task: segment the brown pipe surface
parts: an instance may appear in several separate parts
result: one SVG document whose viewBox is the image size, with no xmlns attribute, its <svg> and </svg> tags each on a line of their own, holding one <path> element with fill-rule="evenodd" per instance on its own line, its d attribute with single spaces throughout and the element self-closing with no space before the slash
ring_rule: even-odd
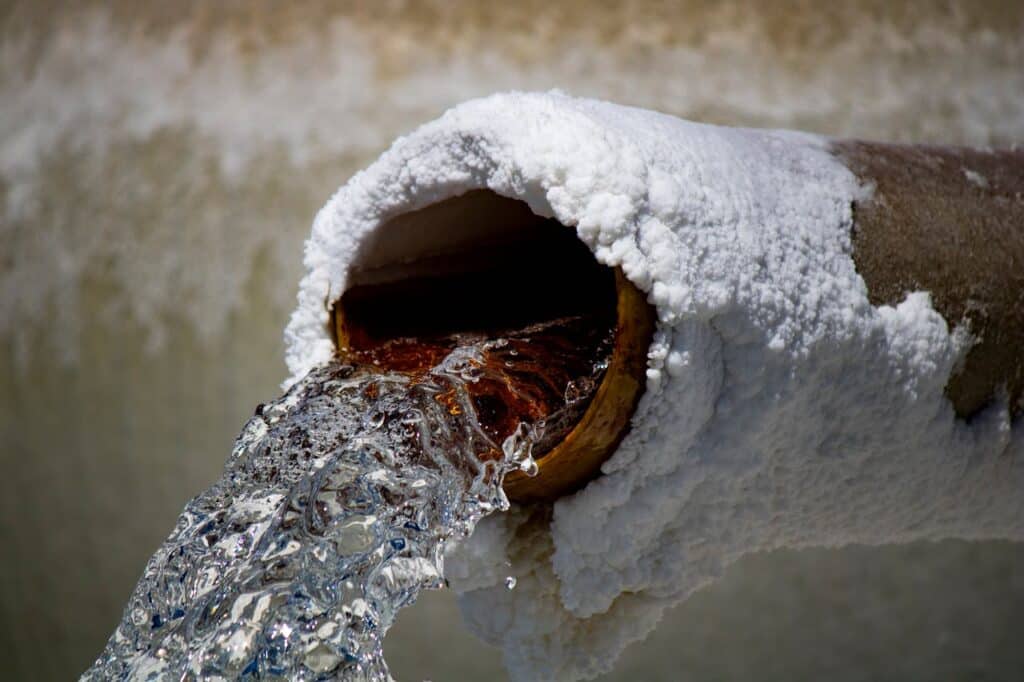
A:
<svg viewBox="0 0 1024 682">
<path fill-rule="evenodd" d="M 975 341 L 945 388 L 958 416 L 970 419 L 1005 391 L 1013 416 L 1024 412 L 1024 190 L 1024 150 L 986 151 L 966 148 L 899 145 L 857 141 L 835 142 L 832 150 L 872 192 L 854 203 L 853 254 L 855 265 L 867 285 L 869 300 L 874 305 L 896 305 L 911 291 L 929 291 L 934 306 L 952 330 L 964 324 Z"/>
</svg>

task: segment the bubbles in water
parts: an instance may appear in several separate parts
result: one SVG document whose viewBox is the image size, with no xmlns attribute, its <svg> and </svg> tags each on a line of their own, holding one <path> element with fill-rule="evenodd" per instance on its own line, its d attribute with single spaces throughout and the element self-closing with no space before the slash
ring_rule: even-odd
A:
<svg viewBox="0 0 1024 682">
<path fill-rule="evenodd" d="M 564 394 L 564 398 L 567 405 L 574 405 L 588 398 L 593 392 L 595 388 L 594 381 L 591 377 L 582 377 L 568 382 Z M 599 369 L 607 369 L 605 365 Z"/>
<path fill-rule="evenodd" d="M 519 466 L 519 468 L 523 473 L 529 477 L 536 477 L 539 473 L 539 467 L 536 461 L 531 457 L 522 462 Z"/>
<path fill-rule="evenodd" d="M 382 411 L 371 412 L 366 418 L 365 424 L 368 429 L 373 430 L 377 429 L 384 425 L 387 415 Z"/>
</svg>

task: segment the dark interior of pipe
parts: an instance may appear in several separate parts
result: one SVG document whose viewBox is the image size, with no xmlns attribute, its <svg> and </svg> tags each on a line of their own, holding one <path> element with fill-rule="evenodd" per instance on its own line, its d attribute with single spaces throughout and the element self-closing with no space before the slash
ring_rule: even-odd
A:
<svg viewBox="0 0 1024 682">
<path fill-rule="evenodd" d="M 525 203 L 482 190 L 468 193 L 395 218 L 380 227 L 355 260 L 346 290 L 333 311 L 344 323 L 339 343 L 360 351 L 392 339 L 410 337 L 425 339 L 466 332 L 492 333 L 565 317 L 602 313 L 614 325 L 616 302 L 614 270 L 598 263 L 589 248 L 578 239 L 574 230 L 553 219 L 535 215 Z"/>
</svg>

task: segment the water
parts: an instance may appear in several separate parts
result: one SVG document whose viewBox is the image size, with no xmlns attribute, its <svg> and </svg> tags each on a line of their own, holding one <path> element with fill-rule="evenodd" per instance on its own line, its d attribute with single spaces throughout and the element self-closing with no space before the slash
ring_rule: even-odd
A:
<svg viewBox="0 0 1024 682">
<path fill-rule="evenodd" d="M 220 480 L 187 505 L 170 536 L 150 560 L 105 651 L 82 679 L 205 679 L 390 680 L 382 652 L 383 639 L 398 610 L 412 603 L 422 588 L 442 588 L 445 545 L 468 535 L 482 516 L 509 507 L 500 483 L 513 470 L 536 472 L 532 451 L 568 429 L 602 374 L 609 345 L 607 330 L 585 332 L 592 344 L 570 342 L 565 329 L 590 330 L 585 320 L 565 326 L 540 325 L 499 339 L 461 338 L 429 345 L 403 340 L 358 357 L 359 364 L 336 362 L 314 370 L 278 400 L 259 407 L 238 438 Z"/>
</svg>

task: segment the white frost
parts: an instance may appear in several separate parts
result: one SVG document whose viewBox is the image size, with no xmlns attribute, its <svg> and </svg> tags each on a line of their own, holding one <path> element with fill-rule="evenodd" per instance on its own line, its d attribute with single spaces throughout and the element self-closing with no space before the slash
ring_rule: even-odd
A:
<svg viewBox="0 0 1024 682">
<path fill-rule="evenodd" d="M 792 133 L 729 129 L 690 123 L 661 114 L 554 94 L 504 94 L 463 104 L 404 138 L 341 189 L 318 214 L 306 250 L 307 273 L 286 336 L 293 380 L 332 353 L 325 302 L 338 298 L 359 244 L 390 217 L 479 187 L 524 200 L 534 211 L 573 226 L 602 263 L 621 266 L 658 309 L 659 327 L 649 355 L 648 385 L 626 440 L 604 467 L 605 475 L 555 506 L 553 523 L 531 521 L 525 510 L 486 519 L 471 540 L 450 558 L 448 572 L 470 625 L 485 638 L 502 645 L 514 680 L 584 679 L 609 668 L 624 647 L 652 630 L 664 610 L 712 579 L 742 554 L 774 548 L 871 544 L 950 537 L 1024 539 L 1024 474 L 1021 431 L 1011 432 L 1006 405 L 996 405 L 967 426 L 957 420 L 942 390 L 965 345 L 962 335 L 951 335 L 925 293 L 914 293 L 896 307 L 872 307 L 850 256 L 851 203 L 863 190 L 820 138 Z M 516 577 L 516 590 L 504 588 L 508 575 Z"/>
</svg>

